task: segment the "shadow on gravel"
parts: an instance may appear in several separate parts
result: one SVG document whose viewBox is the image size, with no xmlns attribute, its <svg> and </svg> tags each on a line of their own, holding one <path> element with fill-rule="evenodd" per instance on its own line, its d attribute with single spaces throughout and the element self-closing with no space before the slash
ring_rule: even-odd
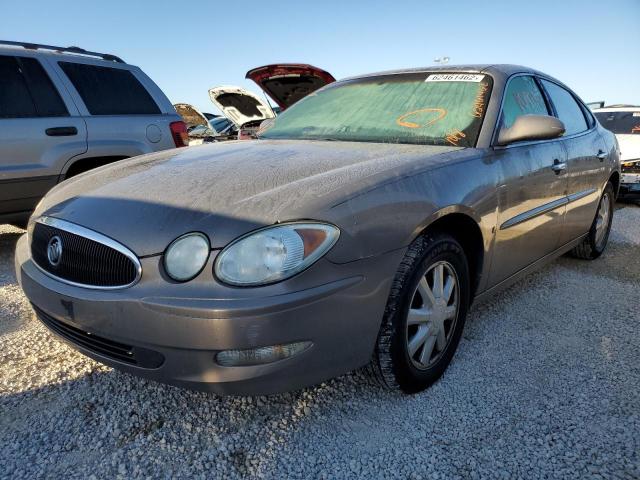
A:
<svg viewBox="0 0 640 480">
<path fill-rule="evenodd" d="M 18 478 L 29 470 L 29 466 L 42 460 L 28 447 L 50 441 L 49 454 L 43 474 L 48 477 L 91 470 L 98 464 L 104 469 L 100 475 L 119 472 L 105 461 L 105 453 L 116 454 L 122 459 L 131 455 L 139 466 L 146 464 L 147 458 L 136 457 L 135 452 L 154 449 L 148 460 L 152 465 L 158 458 L 166 467 L 166 475 L 171 476 L 171 466 L 182 469 L 186 454 L 191 461 L 201 462 L 205 471 L 210 468 L 219 473 L 221 468 L 230 473 L 243 476 L 272 470 L 271 456 L 267 452 L 279 449 L 296 433 L 300 424 L 312 421 L 316 429 L 325 428 L 330 436 L 343 432 L 354 433 L 363 428 L 362 419 L 345 418 L 344 424 L 339 425 L 327 418 L 336 405 L 348 405 L 360 398 L 386 399 L 394 402 L 404 398 L 373 385 L 358 371 L 301 391 L 265 397 L 226 397 L 169 386 L 129 375 L 96 364 L 88 373 L 79 378 L 0 397 L 0 464 L 15 466 L 5 474 Z M 185 452 L 183 445 L 175 440 L 189 438 L 190 451 Z M 361 404 L 364 416 L 371 405 Z M 253 464 L 248 460 L 260 458 L 260 465 Z M 249 443 L 242 439 L 248 435 L 255 441 Z"/>
<path fill-rule="evenodd" d="M 12 231 L 8 232 L 0 233 L 0 287 L 11 284 L 16 282 L 15 274 L 13 268 L 13 260 L 15 248 L 18 240 L 24 232 Z"/>
</svg>

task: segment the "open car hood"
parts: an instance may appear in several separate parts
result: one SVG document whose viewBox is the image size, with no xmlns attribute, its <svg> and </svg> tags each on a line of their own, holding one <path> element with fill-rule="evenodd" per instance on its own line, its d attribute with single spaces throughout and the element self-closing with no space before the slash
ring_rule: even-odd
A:
<svg viewBox="0 0 640 480">
<path fill-rule="evenodd" d="M 210 126 L 209 122 L 205 115 L 192 105 L 184 103 L 173 104 L 176 111 L 182 118 L 188 127 L 192 127 L 200 125 Z"/>
<path fill-rule="evenodd" d="M 246 74 L 246 78 L 254 81 L 284 110 L 299 100 L 325 85 L 336 81 L 330 73 L 308 64 L 273 64 L 252 69 Z"/>
<path fill-rule="evenodd" d="M 220 86 L 209 89 L 209 95 L 212 102 L 222 111 L 225 116 L 239 128 L 250 122 L 266 120 L 275 116 L 270 106 L 265 103 L 260 97 L 240 87 L 234 86 Z"/>
</svg>

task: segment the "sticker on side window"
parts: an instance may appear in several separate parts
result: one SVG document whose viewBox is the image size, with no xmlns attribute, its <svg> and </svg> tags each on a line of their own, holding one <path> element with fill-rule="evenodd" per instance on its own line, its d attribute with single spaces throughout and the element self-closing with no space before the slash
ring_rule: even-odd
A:
<svg viewBox="0 0 640 480">
<path fill-rule="evenodd" d="M 640 117 L 640 112 L 633 112 L 633 115 L 631 116 L 636 117 Z"/>
<path fill-rule="evenodd" d="M 432 74 L 428 76 L 425 80 L 425 82 L 481 82 L 486 75 L 480 74 L 452 73 L 446 73 L 444 74 Z"/>
</svg>

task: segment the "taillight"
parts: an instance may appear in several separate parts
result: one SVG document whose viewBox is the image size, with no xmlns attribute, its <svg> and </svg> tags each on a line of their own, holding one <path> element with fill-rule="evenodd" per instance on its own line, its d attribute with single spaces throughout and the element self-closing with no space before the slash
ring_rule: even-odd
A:
<svg viewBox="0 0 640 480">
<path fill-rule="evenodd" d="M 170 123 L 170 128 L 173 138 L 176 147 L 184 147 L 189 145 L 189 141 L 186 124 L 182 121 L 178 121 Z"/>
</svg>

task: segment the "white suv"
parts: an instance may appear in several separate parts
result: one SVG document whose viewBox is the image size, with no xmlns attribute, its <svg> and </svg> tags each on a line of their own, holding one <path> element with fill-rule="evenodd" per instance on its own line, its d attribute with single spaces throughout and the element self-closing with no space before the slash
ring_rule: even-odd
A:
<svg viewBox="0 0 640 480">
<path fill-rule="evenodd" d="M 630 198 L 640 198 L 640 106 L 611 106 L 592 110 L 603 127 L 614 133 L 618 141 L 620 150 L 620 158 L 622 165 L 622 175 L 620 189 L 620 196 Z"/>
<path fill-rule="evenodd" d="M 89 169 L 137 155 L 186 145 L 188 141 L 185 125 L 159 87 L 137 67 L 126 64 L 117 56 L 86 51 L 76 47 L 65 48 L 0 40 L 0 223 L 24 224 L 41 197 L 58 182 Z"/>
</svg>

